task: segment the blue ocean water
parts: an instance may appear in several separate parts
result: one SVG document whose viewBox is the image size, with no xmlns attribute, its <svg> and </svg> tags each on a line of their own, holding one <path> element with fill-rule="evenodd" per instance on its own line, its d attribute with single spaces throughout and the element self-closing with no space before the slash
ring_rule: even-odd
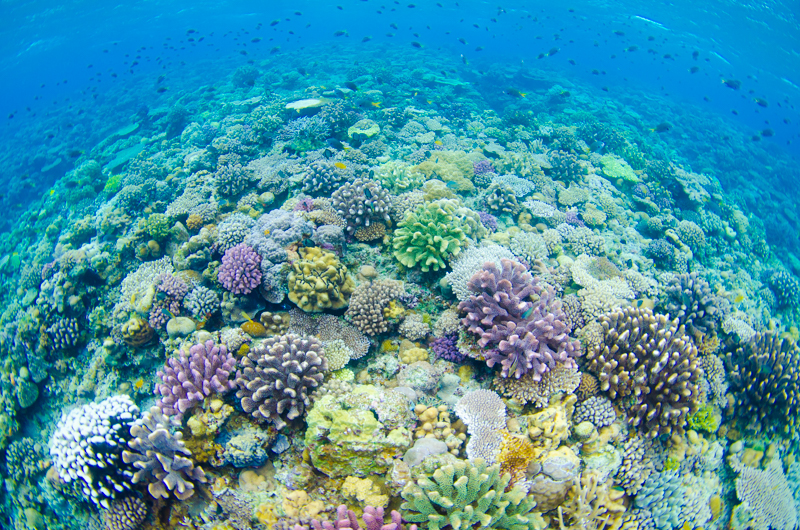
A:
<svg viewBox="0 0 800 530">
<path fill-rule="evenodd" d="M 353 509 L 380 502 L 427 529 L 402 493 L 420 477 L 399 465 L 416 439 L 431 431 L 461 466 L 473 465 L 462 395 L 491 388 L 507 398 L 497 431 L 537 447 L 538 464 L 559 447 L 577 461 L 560 496 L 574 527 L 587 525 L 574 508 L 575 492 L 591 485 L 616 522 L 658 528 L 795 527 L 796 510 L 770 516 L 745 510 L 749 494 L 733 482 L 736 474 L 778 484 L 767 500 L 788 507 L 798 497 L 797 439 L 800 291 L 800 23 L 794 2 L 507 2 L 391 0 L 174 2 L 10 1 L 0 2 L 0 208 L 0 272 L 5 289 L 0 324 L 0 444 L 5 482 L 0 523 L 9 528 L 281 528 L 332 519 L 339 503 Z M 320 394 L 262 413 L 239 381 L 250 353 L 267 351 L 290 330 L 319 342 L 329 365 L 347 348 L 343 363 L 316 381 L 344 412 L 366 409 L 345 432 L 370 424 L 385 451 L 361 456 L 344 440 L 333 448 L 308 440 L 321 421 Z M 693 397 L 673 427 L 652 423 L 628 391 L 610 392 L 597 356 L 631 311 L 668 315 L 649 332 L 678 318 L 674 331 L 688 348 L 657 346 L 691 358 L 667 384 L 688 384 L 659 402 Z M 515 323 L 540 338 L 539 303 L 563 328 L 549 362 L 538 362 L 538 345 L 520 347 L 519 359 L 502 349 L 515 340 L 482 337 L 468 324 L 471 274 L 501 275 L 483 263 L 491 260 L 511 281 L 547 285 L 516 305 Z M 209 340 L 232 353 L 220 376 L 172 422 L 138 418 L 154 404 L 164 411 L 169 363 Z M 175 481 L 192 485 L 186 501 L 163 476 L 143 485 L 114 446 L 129 447 L 133 418 L 169 438 L 180 430 L 187 445 L 173 439 L 152 450 L 188 456 L 195 469 Z M 544 444 L 535 413 L 549 404 L 538 385 L 510 391 L 511 381 L 545 366 L 574 369 L 575 385 L 560 388 L 597 429 L 584 437 L 562 403 L 571 431 Z M 101 447 L 108 468 L 95 456 L 71 477 L 69 458 L 94 441 L 65 435 L 90 421 L 116 425 Z M 325 305 L 312 310 L 298 284 L 318 253 L 327 268 Z M 388 294 L 367 323 L 352 301 L 372 287 Z M 578 369 L 599 384 L 602 407 L 577 390 Z M 410 241 L 428 225 L 443 234 L 421 251 Z M 514 480 L 532 496 L 542 475 L 523 469 Z M 364 197 L 364 210 L 337 206 L 343 189 Z M 345 477 L 371 480 L 358 495 L 346 493 Z M 607 462 L 582 447 L 602 437 Z M 558 516 L 537 496 L 544 522 L 556 526 Z M 447 222 L 420 221 L 434 202 Z M 636 465 L 622 456 L 647 437 Z M 461 232 L 459 244 L 443 245 L 454 225 Z M 647 475 L 634 488 L 625 466 Z M 492 253 L 458 259 L 483 244 Z M 116 512 L 124 512 L 137 524 L 119 522 Z M 236 258 L 243 271 L 223 272 Z M 531 515 L 527 528 L 543 528 Z"/>
</svg>

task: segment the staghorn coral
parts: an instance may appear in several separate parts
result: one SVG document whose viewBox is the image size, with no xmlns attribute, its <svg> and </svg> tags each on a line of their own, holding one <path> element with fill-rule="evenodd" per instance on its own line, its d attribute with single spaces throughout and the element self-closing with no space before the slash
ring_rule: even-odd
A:
<svg viewBox="0 0 800 530">
<path fill-rule="evenodd" d="M 162 370 L 156 372 L 161 381 L 155 388 L 156 394 L 160 396 L 157 404 L 165 415 L 182 417 L 184 413 L 214 393 L 224 393 L 236 387 L 230 377 L 236 364 L 234 357 L 229 354 L 225 346 L 217 346 L 210 340 L 204 343 L 191 346 L 188 353 L 181 348 L 178 357 L 169 357 Z"/>
<path fill-rule="evenodd" d="M 794 341 L 788 338 L 779 337 L 772 333 L 764 333 L 757 335 L 746 343 L 727 353 L 725 360 L 731 391 L 736 401 L 736 415 L 745 428 L 792 437 L 795 432 L 800 401 L 800 349 Z"/>
<path fill-rule="evenodd" d="M 533 511 L 536 501 L 526 495 L 519 485 L 506 490 L 510 485 L 510 474 L 500 475 L 500 465 L 487 466 L 483 460 L 479 459 L 471 463 L 460 461 L 445 465 L 434 471 L 431 477 L 423 476 L 406 484 L 401 494 L 405 502 L 401 505 L 404 520 L 414 523 L 426 523 L 426 530 L 467 530 L 478 525 L 483 529 L 534 530 L 540 527 L 541 521 Z"/>
<path fill-rule="evenodd" d="M 472 334 L 480 337 L 478 344 L 484 348 L 488 346 L 495 348 L 484 352 L 488 365 L 501 364 L 503 376 L 520 378 L 527 373 L 533 373 L 533 380 L 540 380 L 541 375 L 557 364 L 575 366 L 574 358 L 580 354 L 579 342 L 570 340 L 563 311 L 552 287 L 544 287 L 530 275 L 524 265 L 502 258 L 500 268 L 489 262 L 469 282 L 468 286 L 474 293 L 469 300 L 459 303 L 459 310 L 468 313 L 462 322 Z"/>
<path fill-rule="evenodd" d="M 345 315 L 356 327 L 364 333 L 371 336 L 386 332 L 389 328 L 389 324 L 385 317 L 385 311 L 391 302 L 405 293 L 402 282 L 391 280 L 373 280 L 361 284 L 355 288 L 350 300 L 350 305 Z"/>
<path fill-rule="evenodd" d="M 422 272 L 437 271 L 446 267 L 446 260 L 459 255 L 463 248 L 468 245 L 470 238 L 476 239 L 486 233 L 478 214 L 461 206 L 459 201 L 454 199 L 440 199 L 422 205 L 407 213 L 395 231 L 392 243 L 395 257 L 400 263 L 409 268 L 419 265 Z"/>
<path fill-rule="evenodd" d="M 133 438 L 127 442 L 128 450 L 122 451 L 122 460 L 137 470 L 132 477 L 133 483 L 147 483 L 149 493 L 155 498 L 167 498 L 171 492 L 180 500 L 186 500 L 194 494 L 194 481 L 202 483 L 207 482 L 202 468 L 196 466 L 185 456 L 192 456 L 191 451 L 185 447 L 181 432 L 170 434 L 168 418 L 162 414 L 161 409 L 156 406 L 147 411 L 143 418 L 132 425 L 129 432 Z"/>
<path fill-rule="evenodd" d="M 338 309 L 347 305 L 355 286 L 354 282 L 347 269 L 338 259 L 334 253 L 316 247 L 300 248 L 300 259 L 293 262 L 288 277 L 289 292 L 288 298 L 305 312 L 319 312 L 328 309 Z"/>
<path fill-rule="evenodd" d="M 243 370 L 237 371 L 236 382 L 239 388 L 235 396 L 240 399 L 244 411 L 251 414 L 257 421 L 269 421 L 279 430 L 286 426 L 287 422 L 300 417 L 310 404 L 309 393 L 320 384 L 328 367 L 321 342 L 315 338 L 288 334 L 269 338 L 251 350 L 240 360 Z"/>
<path fill-rule="evenodd" d="M 603 391 L 625 408 L 628 414 L 628 421 L 641 429 L 651 438 L 662 434 L 683 433 L 688 415 L 696 410 L 700 403 L 700 392 L 699 383 L 703 375 L 702 368 L 693 342 L 679 331 L 677 320 L 671 321 L 664 315 L 653 314 L 649 308 L 627 308 L 604 315 L 601 320 L 604 332 L 603 343 L 587 352 L 588 369 L 597 375 Z"/>
</svg>

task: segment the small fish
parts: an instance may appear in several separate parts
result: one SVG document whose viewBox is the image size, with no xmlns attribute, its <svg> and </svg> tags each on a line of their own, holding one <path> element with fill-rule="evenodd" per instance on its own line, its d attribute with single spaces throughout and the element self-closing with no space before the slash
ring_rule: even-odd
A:
<svg viewBox="0 0 800 530">
<path fill-rule="evenodd" d="M 693 73 L 697 73 L 700 69 L 700 68 L 696 66 L 692 66 L 690 69 L 690 73 L 695 74 Z"/>
<path fill-rule="evenodd" d="M 72 158 L 76 158 L 84 154 L 84 151 L 80 150 L 72 150 L 68 152 L 68 156 Z"/>
<path fill-rule="evenodd" d="M 334 138 L 329 138 L 326 142 L 329 146 L 338 150 L 343 150 L 346 148 L 343 143 L 338 140 Z"/>
<path fill-rule="evenodd" d="M 459 38 L 458 41 L 463 44 L 466 45 L 467 43 L 467 41 L 463 38 Z"/>
<path fill-rule="evenodd" d="M 505 94 L 515 98 L 525 98 L 527 94 L 528 93 L 523 93 L 518 91 L 510 88 L 505 91 Z"/>
<path fill-rule="evenodd" d="M 734 90 L 739 90 L 741 87 L 741 81 L 733 79 L 722 79 L 721 82 L 726 86 Z"/>
<path fill-rule="evenodd" d="M 655 128 L 649 129 L 653 132 L 662 133 L 667 132 L 673 127 L 667 122 L 663 122 L 658 124 Z"/>
<path fill-rule="evenodd" d="M 364 195 L 366 199 L 371 199 L 372 197 L 371 191 L 367 188 L 365 187 L 363 191 L 364 191 Z"/>
<path fill-rule="evenodd" d="M 735 297 L 734 302 L 736 304 L 740 304 L 745 299 L 744 295 L 740 294 L 739 295 Z"/>
<path fill-rule="evenodd" d="M 452 181 L 448 181 L 446 185 L 447 188 L 451 190 L 458 190 L 460 186 L 459 185 L 457 182 Z"/>
<path fill-rule="evenodd" d="M 442 146 L 443 145 L 442 141 L 438 140 L 436 140 L 435 139 L 434 144 L 438 146 Z"/>
<path fill-rule="evenodd" d="M 771 129 L 768 128 L 761 131 L 761 136 L 764 137 L 770 137 L 774 136 L 774 131 Z"/>
<path fill-rule="evenodd" d="M 160 87 L 155 91 L 160 94 L 166 92 L 168 89 L 168 87 L 162 87 L 164 86 Z"/>
<path fill-rule="evenodd" d="M 370 36 L 364 36 L 361 42 L 367 42 L 371 40 L 373 38 Z"/>
<path fill-rule="evenodd" d="M 391 23 L 390 26 L 392 29 L 397 30 L 398 30 L 398 26 L 394 23 Z"/>
<path fill-rule="evenodd" d="M 50 196 L 54 195 L 55 191 L 56 190 L 52 189 L 49 192 L 49 194 Z M 134 295 L 135 297 L 135 292 Z"/>
<path fill-rule="evenodd" d="M 760 106 L 765 108 L 768 107 L 768 103 L 766 100 L 759 98 L 755 98 L 754 101 Z"/>
<path fill-rule="evenodd" d="M 345 30 L 337 30 L 334 34 L 335 37 L 345 36 L 349 36 L 348 32 Z"/>
<path fill-rule="evenodd" d="M 534 307 L 531 307 L 525 311 L 522 316 L 523 319 L 525 319 L 529 317 L 533 312 L 534 311 Z"/>
<path fill-rule="evenodd" d="M 475 48 L 475 51 L 478 52 L 483 50 L 485 48 L 481 46 L 479 46 Z"/>
<path fill-rule="evenodd" d="M 626 48 L 626 51 L 631 52 L 639 50 L 637 45 L 633 45 Z"/>
<path fill-rule="evenodd" d="M 144 381 L 141 377 L 134 382 L 133 387 L 136 391 L 139 391 L 144 385 Z"/>
<path fill-rule="evenodd" d="M 347 166 L 344 163 L 340 162 L 335 162 L 334 165 L 336 168 L 344 170 Z"/>
<path fill-rule="evenodd" d="M 613 33 L 617 36 L 623 36 L 626 34 L 623 31 L 619 30 L 615 30 Z"/>
<path fill-rule="evenodd" d="M 692 58 L 695 60 L 697 60 L 699 56 L 699 51 L 694 51 L 692 54 Z"/>
<path fill-rule="evenodd" d="M 552 56 L 559 52 L 560 50 L 560 48 L 556 47 L 552 48 L 551 48 L 547 54 L 548 56 Z"/>
<path fill-rule="evenodd" d="M 272 55 L 277 53 L 281 50 L 280 46 L 276 46 L 272 48 L 269 53 Z"/>
<path fill-rule="evenodd" d="M 380 108 L 381 104 L 381 102 L 371 102 L 371 106 L 372 106 L 376 108 Z"/>
<path fill-rule="evenodd" d="M 468 64 L 468 62 L 466 58 L 462 53 L 461 56 L 460 56 L 463 63 L 464 64 Z"/>
<path fill-rule="evenodd" d="M 358 87 L 357 86 L 354 82 L 350 81 L 344 83 L 345 87 L 346 87 L 351 90 L 356 91 L 358 91 Z"/>
<path fill-rule="evenodd" d="M 414 47 L 420 49 L 423 47 L 422 44 L 416 41 L 412 41 L 411 44 Z"/>
<path fill-rule="evenodd" d="M 251 38 L 251 43 L 257 43 L 261 41 L 262 39 L 257 37 L 252 39 Z"/>
<path fill-rule="evenodd" d="M 271 232 L 269 229 L 265 229 L 263 232 L 264 237 L 265 236 L 269 236 Z"/>
<path fill-rule="evenodd" d="M 279 19 L 274 19 L 270 24 L 270 26 L 274 26 L 281 22 L 280 21 Z"/>
<path fill-rule="evenodd" d="M 175 315 L 167 309 L 166 308 L 162 308 L 162 312 L 166 317 L 167 315 L 170 319 L 174 319 L 175 317 Z"/>
<path fill-rule="evenodd" d="M 575 66 L 576 65 L 576 61 L 572 59 L 569 59 L 568 61 L 571 65 Z"/>
</svg>

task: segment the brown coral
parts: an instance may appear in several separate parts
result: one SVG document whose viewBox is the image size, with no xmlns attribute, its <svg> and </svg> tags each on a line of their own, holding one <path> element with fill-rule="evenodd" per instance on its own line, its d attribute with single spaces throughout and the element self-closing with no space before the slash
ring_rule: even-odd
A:
<svg viewBox="0 0 800 530">
<path fill-rule="evenodd" d="M 147 345 L 154 339 L 155 333 L 153 329 L 146 320 L 134 317 L 130 319 L 122 325 L 121 330 L 123 341 L 128 345 L 135 348 L 140 348 Z"/>
<path fill-rule="evenodd" d="M 373 223 L 368 226 L 356 229 L 353 235 L 357 240 L 364 242 L 375 241 L 373 240 L 383 239 L 386 234 L 386 226 L 382 223 Z"/>
<path fill-rule="evenodd" d="M 374 336 L 387 331 L 389 326 L 385 318 L 384 313 L 390 302 L 405 293 L 402 282 L 391 280 L 376 280 L 360 284 L 353 292 L 348 310 L 345 314 L 361 332 Z"/>
<path fill-rule="evenodd" d="M 318 312 L 328 309 L 338 309 L 347 305 L 355 284 L 347 269 L 332 252 L 326 251 L 316 247 L 301 248 L 299 252 L 301 259 L 292 262 L 292 268 L 288 275 L 289 299 L 306 312 Z"/>
</svg>

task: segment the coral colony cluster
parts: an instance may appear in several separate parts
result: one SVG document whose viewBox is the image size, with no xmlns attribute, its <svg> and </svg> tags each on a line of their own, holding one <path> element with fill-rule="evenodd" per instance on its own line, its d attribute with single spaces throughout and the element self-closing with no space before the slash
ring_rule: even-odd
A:
<svg viewBox="0 0 800 530">
<path fill-rule="evenodd" d="M 0 318 L 3 358 L 0 399 L 0 445 L 4 450 L 4 511 L 17 528 L 387 530 L 698 529 L 794 529 L 800 497 L 800 467 L 792 456 L 800 435 L 800 334 L 796 328 L 800 282 L 767 242 L 763 223 L 728 196 L 714 175 L 693 171 L 677 155 L 671 160 L 607 107 L 598 122 L 591 98 L 572 110 L 553 95 L 560 86 L 531 93 L 497 113 L 477 99 L 458 99 L 464 87 L 441 82 L 434 105 L 415 106 L 400 97 L 420 80 L 390 68 L 352 65 L 336 77 L 303 81 L 227 85 L 211 99 L 197 94 L 197 106 L 157 114 L 86 153 L 30 222 L 42 230 L 1 267 L 15 275 Z M 69 184 L 88 178 L 107 183 L 95 194 Z M 266 74 L 249 66 L 232 77 L 259 79 Z M 363 89 L 356 92 L 339 88 L 355 78 Z M 392 79 L 396 92 L 376 79 Z"/>
</svg>

